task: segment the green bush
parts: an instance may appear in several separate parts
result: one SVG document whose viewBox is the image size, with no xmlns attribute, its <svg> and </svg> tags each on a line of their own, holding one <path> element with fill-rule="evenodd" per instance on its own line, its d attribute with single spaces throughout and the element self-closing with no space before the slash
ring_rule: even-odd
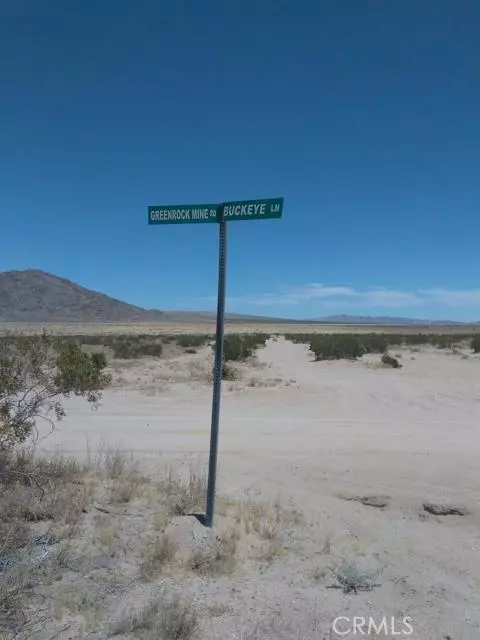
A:
<svg viewBox="0 0 480 640">
<path fill-rule="evenodd" d="M 233 367 L 227 363 L 224 362 L 222 366 L 222 372 L 221 376 L 223 380 L 229 381 L 233 381 L 237 379 L 237 374 Z"/>
<path fill-rule="evenodd" d="M 387 366 L 393 368 L 401 368 L 401 365 L 397 359 L 385 353 L 382 357 L 381 361 L 384 366 Z"/>
<path fill-rule="evenodd" d="M 121 339 L 113 343 L 112 346 L 114 357 L 118 359 L 134 359 L 147 356 L 156 357 L 160 357 L 162 353 L 162 345 L 160 342 L 148 341 L 143 342 L 134 338 L 128 339 Z"/>
<path fill-rule="evenodd" d="M 37 419 L 47 420 L 53 428 L 54 424 L 48 415 L 52 412 L 59 421 L 65 414 L 60 399 L 74 395 L 85 398 L 88 402 L 97 403 L 101 396 L 101 391 L 111 382 L 111 377 L 103 372 L 104 362 L 99 358 L 83 352 L 76 342 L 71 341 L 60 346 L 56 340 L 59 351 L 56 355 L 52 355 L 54 340 L 45 333 L 40 336 L 27 337 L 20 340 L 8 338 L 0 341 L 0 450 L 9 449 L 26 441 L 35 430 Z"/>
<path fill-rule="evenodd" d="M 348 334 L 326 334 L 315 336 L 310 343 L 310 349 L 315 355 L 316 360 L 353 359 L 360 357 L 365 353 L 365 349 L 359 338 L 361 337 Z"/>
<path fill-rule="evenodd" d="M 211 336 L 206 334 L 182 334 L 175 337 L 178 346 L 185 348 L 200 347 L 202 346 L 211 340 Z"/>
<path fill-rule="evenodd" d="M 106 355 L 102 352 L 96 352 L 98 353 L 93 353 L 91 356 L 92 361 L 96 367 L 97 366 L 100 369 L 107 367 L 107 360 Z"/>
<path fill-rule="evenodd" d="M 252 356 L 254 347 L 246 344 L 242 336 L 235 334 L 230 334 L 224 337 L 223 352 L 223 357 L 224 361 L 242 361 Z"/>
<path fill-rule="evenodd" d="M 367 335 L 358 336 L 358 337 L 364 349 L 365 353 L 383 353 L 387 351 L 389 343 L 385 334 L 369 334 Z"/>
<path fill-rule="evenodd" d="M 477 335 L 473 337 L 471 341 L 471 347 L 474 353 L 480 353 L 480 335 Z"/>
</svg>

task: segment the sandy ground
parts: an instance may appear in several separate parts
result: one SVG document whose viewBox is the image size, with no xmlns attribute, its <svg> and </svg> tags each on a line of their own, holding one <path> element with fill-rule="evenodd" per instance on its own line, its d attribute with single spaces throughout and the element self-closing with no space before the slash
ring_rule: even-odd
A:
<svg viewBox="0 0 480 640">
<path fill-rule="evenodd" d="M 331 627 L 335 617 L 395 617 L 399 630 L 402 616 L 411 616 L 414 640 L 472 640 L 480 637 L 480 419 L 480 358 L 429 349 L 401 351 L 401 370 L 378 368 L 378 355 L 355 362 L 314 362 L 304 345 L 295 345 L 279 337 L 258 352 L 256 360 L 239 366 L 240 380 L 223 384 L 220 437 L 218 491 L 224 496 L 270 500 L 293 506 L 304 513 L 309 524 L 292 534 L 285 532 L 285 554 L 262 569 L 247 564 L 230 577 L 212 581 L 179 579 L 198 604 L 221 601 L 228 613 L 211 618 L 205 638 L 261 638 L 310 639 L 367 637 L 357 632 L 335 634 Z M 208 348 L 191 355 L 129 363 L 115 372 L 114 388 L 106 392 L 97 412 L 74 400 L 67 404 L 68 416 L 41 447 L 84 456 L 87 441 L 91 449 L 107 444 L 128 450 L 145 459 L 145 465 L 159 470 L 169 463 L 183 468 L 207 466 L 211 402 L 210 370 L 212 357 Z M 380 571 L 374 590 L 348 593 L 333 588 L 328 569 L 342 562 L 368 566 L 370 571 Z M 424 511 L 423 502 L 442 503 L 468 509 L 468 515 L 435 516 Z M 350 498 L 381 495 L 386 504 L 382 509 L 366 505 Z M 337 628 L 349 631 L 349 621 L 343 620 Z M 256 637 L 252 630 L 259 623 Z"/>
</svg>

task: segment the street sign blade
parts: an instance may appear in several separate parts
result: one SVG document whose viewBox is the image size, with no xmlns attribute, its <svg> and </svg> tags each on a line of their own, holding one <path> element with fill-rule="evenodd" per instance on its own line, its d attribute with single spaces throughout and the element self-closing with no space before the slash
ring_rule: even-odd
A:
<svg viewBox="0 0 480 640">
<path fill-rule="evenodd" d="M 214 223 L 218 221 L 218 204 L 198 204 L 193 205 L 178 205 L 148 206 L 148 225 L 169 224 L 196 223 Z"/>
<path fill-rule="evenodd" d="M 273 199 L 250 200 L 242 201 L 238 201 L 222 203 L 220 210 L 220 218 L 228 222 L 238 220 L 252 220 L 282 218 L 284 198 L 275 198 Z"/>
</svg>

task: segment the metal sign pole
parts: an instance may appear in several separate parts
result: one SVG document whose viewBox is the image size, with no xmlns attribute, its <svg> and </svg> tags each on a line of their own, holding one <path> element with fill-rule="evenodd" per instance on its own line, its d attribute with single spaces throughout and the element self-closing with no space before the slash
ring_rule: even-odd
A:
<svg viewBox="0 0 480 640">
<path fill-rule="evenodd" d="M 219 206 L 219 210 L 222 217 L 219 223 L 219 265 L 217 311 L 216 328 L 216 338 L 212 406 L 211 429 L 207 497 L 205 524 L 208 528 L 213 526 L 215 499 L 219 427 L 222 373 L 223 363 L 224 320 L 225 304 L 226 276 L 226 223 L 223 216 L 223 207 Z"/>
</svg>

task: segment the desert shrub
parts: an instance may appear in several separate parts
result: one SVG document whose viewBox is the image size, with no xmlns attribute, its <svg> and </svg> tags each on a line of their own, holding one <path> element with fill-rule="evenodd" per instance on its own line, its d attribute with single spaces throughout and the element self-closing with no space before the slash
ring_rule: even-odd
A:
<svg viewBox="0 0 480 640">
<path fill-rule="evenodd" d="M 151 580 L 160 574 L 164 567 L 174 559 L 178 546 L 175 540 L 166 534 L 164 534 L 153 540 L 148 541 L 143 551 L 139 569 L 141 579 L 145 581 Z"/>
<path fill-rule="evenodd" d="M 122 618 L 114 623 L 110 631 L 111 636 L 131 634 L 131 637 L 142 638 L 153 640 L 188 640 L 195 637 L 199 623 L 197 614 L 190 603 L 185 603 L 176 595 L 170 597 L 162 594 L 154 598 L 141 609 L 131 610 Z"/>
<path fill-rule="evenodd" d="M 222 379 L 228 381 L 235 381 L 237 378 L 237 373 L 233 367 L 227 363 L 224 362 L 222 366 Z"/>
<path fill-rule="evenodd" d="M 431 337 L 427 334 L 406 334 L 404 337 L 404 343 L 408 346 L 419 346 L 427 344 L 431 341 Z"/>
<path fill-rule="evenodd" d="M 245 345 L 253 350 L 255 350 L 260 347 L 265 347 L 266 343 L 270 336 L 268 334 L 258 333 L 251 334 L 246 334 L 241 337 Z"/>
<path fill-rule="evenodd" d="M 350 334 L 327 334 L 323 335 L 318 335 L 313 338 L 310 343 L 310 348 L 315 355 L 315 360 L 354 359 L 359 357 L 366 353 L 359 336 L 355 336 Z"/>
<path fill-rule="evenodd" d="M 91 356 L 92 361 L 99 369 L 103 369 L 107 367 L 107 360 L 106 355 L 102 352 L 96 352 L 98 353 L 93 353 Z"/>
<path fill-rule="evenodd" d="M 400 347 L 404 345 L 405 341 L 405 335 L 399 334 L 382 334 L 387 342 L 388 346 L 393 347 Z"/>
<path fill-rule="evenodd" d="M 471 347 L 474 353 L 480 353 L 480 335 L 477 335 L 473 337 L 471 341 Z"/>
<path fill-rule="evenodd" d="M 148 356 L 155 357 L 160 357 L 162 353 L 162 343 L 158 342 L 154 339 L 148 339 L 137 337 L 132 338 L 122 338 L 113 343 L 112 346 L 114 357 L 118 359 L 134 359 Z"/>
<path fill-rule="evenodd" d="M 236 334 L 226 335 L 224 339 L 223 351 L 224 361 L 236 361 L 245 360 L 253 354 L 253 346 L 247 345 L 241 336 Z"/>
<path fill-rule="evenodd" d="M 60 399 L 74 395 L 86 398 L 89 403 L 96 403 L 100 399 L 102 390 L 110 383 L 111 377 L 103 371 L 103 363 L 82 351 L 77 344 L 70 342 L 62 347 L 58 354 L 52 354 L 51 338 L 45 332 L 40 336 L 33 336 L 20 341 L 1 341 L 0 346 L 0 450 L 25 442 L 31 435 L 39 419 L 48 420 L 53 428 L 53 423 L 48 417 L 52 412 L 59 421 L 65 414 Z"/>
<path fill-rule="evenodd" d="M 225 362 L 232 361 L 243 361 L 252 356 L 255 350 L 261 346 L 265 346 L 266 342 L 269 337 L 267 334 L 258 334 L 229 334 L 224 337 L 223 354 Z M 216 345 L 211 345 L 214 350 Z"/>
<path fill-rule="evenodd" d="M 185 515 L 195 512 L 203 507 L 205 500 L 207 488 L 207 479 L 205 475 L 191 470 L 188 479 L 184 479 L 174 473 L 170 470 L 168 474 L 159 484 L 159 488 L 163 496 L 165 504 L 169 513 L 174 516 Z"/>
<path fill-rule="evenodd" d="M 297 333 L 299 334 L 292 333 L 288 333 L 283 337 L 287 340 L 295 344 L 308 344 L 319 334 Z"/>
<path fill-rule="evenodd" d="M 359 336 L 362 345 L 365 353 L 383 353 L 387 351 L 389 343 L 385 334 L 372 334 L 374 333 L 363 336 Z"/>
<path fill-rule="evenodd" d="M 192 554 L 189 561 L 190 568 L 196 573 L 203 575 L 225 575 L 230 573 L 234 570 L 237 563 L 237 544 L 239 537 L 239 532 L 236 528 L 218 535 L 210 539 L 204 547 L 195 550 Z"/>
<path fill-rule="evenodd" d="M 384 366 L 387 366 L 393 368 L 401 368 L 402 365 L 399 362 L 395 357 L 390 356 L 390 355 L 385 353 L 382 357 L 381 361 Z"/>
<path fill-rule="evenodd" d="M 183 334 L 175 337 L 177 345 L 183 347 L 183 348 L 200 347 L 202 346 L 211 340 L 211 336 L 206 334 Z"/>
<path fill-rule="evenodd" d="M 442 349 L 452 348 L 454 344 L 458 341 L 456 337 L 452 335 L 440 335 L 436 336 L 432 336 L 432 343 L 439 348 Z"/>
</svg>

